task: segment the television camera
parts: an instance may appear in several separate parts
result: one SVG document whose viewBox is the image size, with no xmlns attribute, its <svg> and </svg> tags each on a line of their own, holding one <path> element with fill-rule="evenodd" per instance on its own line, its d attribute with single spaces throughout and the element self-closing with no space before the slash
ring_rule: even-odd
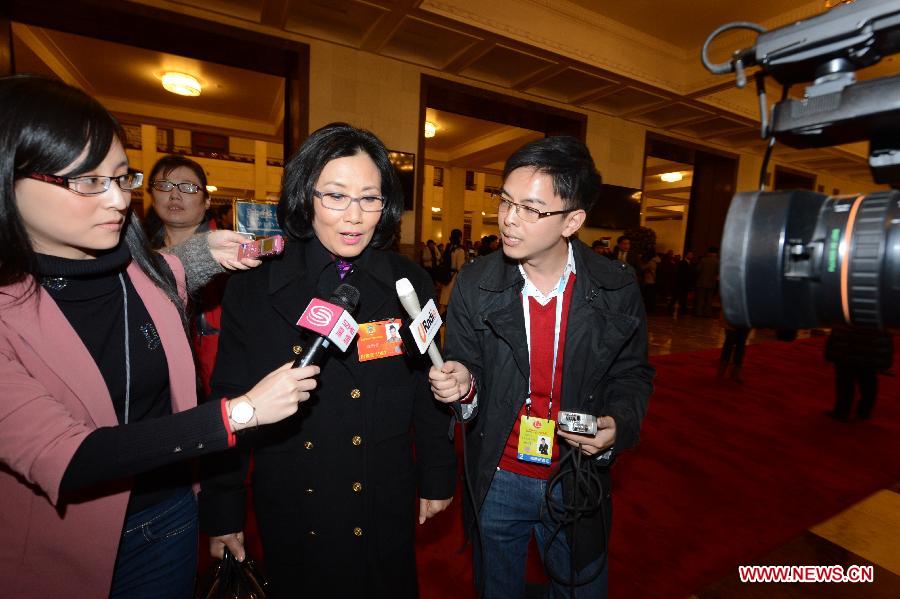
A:
<svg viewBox="0 0 900 599">
<path fill-rule="evenodd" d="M 737 22 L 718 27 L 707 39 L 700 55 L 705 68 L 716 74 L 735 73 L 739 88 L 747 84 L 747 69 L 757 67 L 754 73 L 761 114 L 761 136 L 769 141 L 760 177 L 760 191 L 736 193 L 728 211 L 721 244 L 720 289 L 726 320 L 735 325 L 749 327 L 798 328 L 839 325 L 885 329 L 900 329 L 900 98 L 900 75 L 857 82 L 856 71 L 900 51 L 900 0 L 859 0 L 839 5 L 818 16 L 767 32 L 755 23 Z M 817 148 L 866 140 L 870 143 L 868 162 L 875 182 L 890 185 L 892 189 L 864 195 L 830 196 L 809 191 L 763 191 L 765 171 L 776 140 L 796 148 Z M 752 47 L 735 51 L 726 63 L 712 64 L 707 56 L 710 44 L 719 34 L 732 29 L 749 29 L 759 33 Z M 769 113 L 764 78 L 771 77 L 784 87 L 782 96 Z M 788 97 L 790 86 L 808 82 L 800 98 Z"/>
</svg>

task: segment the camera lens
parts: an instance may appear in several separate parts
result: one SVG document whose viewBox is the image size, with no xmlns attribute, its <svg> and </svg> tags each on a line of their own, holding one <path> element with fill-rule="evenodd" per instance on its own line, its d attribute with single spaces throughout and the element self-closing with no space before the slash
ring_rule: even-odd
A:
<svg viewBox="0 0 900 599">
<path fill-rule="evenodd" d="M 730 206 L 723 234 L 720 270 L 720 290 L 726 319 L 734 325 L 750 327 L 807 328 L 842 324 L 883 329 L 900 327 L 900 192 L 893 190 L 861 196 L 832 197 L 807 191 L 737 193 Z"/>
</svg>

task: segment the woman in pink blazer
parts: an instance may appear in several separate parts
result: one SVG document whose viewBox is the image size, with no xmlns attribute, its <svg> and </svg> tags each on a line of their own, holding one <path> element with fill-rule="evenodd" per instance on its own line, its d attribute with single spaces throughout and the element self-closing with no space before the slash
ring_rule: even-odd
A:
<svg viewBox="0 0 900 599">
<path fill-rule="evenodd" d="M 294 413 L 315 386 L 316 367 L 292 369 L 286 364 L 263 379 L 245 396 L 197 405 L 194 363 L 185 330 L 185 274 L 179 259 L 150 252 L 136 217 L 129 212 L 130 191 L 141 184 L 142 174 L 128 168 L 120 125 L 95 100 L 62 83 L 38 77 L 22 76 L 0 79 L 0 498 L 0 586 L 5 597 L 191 597 L 197 553 L 196 503 L 191 489 L 192 471 L 185 460 L 234 445 L 234 433 L 245 427 L 276 422 Z"/>
</svg>

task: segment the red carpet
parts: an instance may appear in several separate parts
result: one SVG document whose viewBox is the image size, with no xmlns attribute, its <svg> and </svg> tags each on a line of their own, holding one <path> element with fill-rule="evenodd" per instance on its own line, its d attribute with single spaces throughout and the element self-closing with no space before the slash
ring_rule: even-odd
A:
<svg viewBox="0 0 900 599">
<path fill-rule="evenodd" d="M 621 457 L 614 469 L 614 521 L 610 560 L 610 597 L 684 597 L 732 573 L 738 564 L 747 564 L 873 492 L 900 481 L 900 379 L 879 376 L 879 398 L 870 421 L 841 424 L 823 415 L 833 404 L 833 371 L 822 357 L 824 337 L 791 343 L 772 342 L 748 347 L 744 370 L 746 382 L 742 385 L 715 379 L 718 349 L 653 358 L 658 373 L 639 447 Z M 449 511 L 419 527 L 417 550 L 421 596 L 425 599 L 473 598 L 470 549 L 459 552 L 462 542 L 460 489 Z M 529 580 L 540 580 L 539 566 L 531 565 Z"/>
<path fill-rule="evenodd" d="M 747 347 L 744 385 L 715 380 L 716 349 L 653 358 L 658 373 L 639 447 L 621 457 L 614 469 L 614 521 L 610 560 L 610 597 L 684 597 L 726 576 L 739 565 L 753 560 L 871 493 L 900 481 L 900 380 L 879 376 L 879 398 L 870 422 L 838 423 L 823 415 L 833 404 L 833 372 L 822 356 L 824 337 L 791 343 L 774 342 Z M 473 597 L 469 553 L 457 554 L 461 537 L 458 495 L 449 513 L 421 527 L 417 553 L 423 599 Z"/>
</svg>

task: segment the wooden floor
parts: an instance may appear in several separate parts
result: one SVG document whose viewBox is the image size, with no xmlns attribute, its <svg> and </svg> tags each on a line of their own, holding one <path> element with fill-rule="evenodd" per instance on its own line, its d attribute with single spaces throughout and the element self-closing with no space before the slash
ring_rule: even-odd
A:
<svg viewBox="0 0 900 599">
<path fill-rule="evenodd" d="M 900 483 L 893 488 L 881 490 L 848 509 L 813 527 L 783 546 L 774 549 L 756 563 L 739 565 L 810 565 L 873 566 L 874 583 L 743 583 L 738 579 L 736 563 L 734 575 L 694 594 L 697 599 L 738 598 L 742 599 L 804 597 L 850 598 L 900 598 Z M 720 319 L 656 314 L 648 317 L 649 355 L 662 355 L 720 347 L 724 339 L 724 329 Z M 747 343 L 752 344 L 775 340 L 775 332 L 770 330 L 752 330 Z M 799 331 L 798 339 L 825 333 L 825 331 Z"/>
<path fill-rule="evenodd" d="M 873 582 L 819 583 L 743 583 L 735 576 L 721 581 L 694 595 L 698 599 L 736 598 L 740 599 L 806 597 L 841 598 L 900 598 L 900 497 L 900 484 L 893 488 L 880 491 L 804 533 L 783 546 L 772 551 L 753 565 L 815 565 L 822 566 L 841 565 L 845 570 L 850 566 L 873 566 Z"/>
<path fill-rule="evenodd" d="M 674 317 L 670 315 L 654 314 L 648 317 L 648 336 L 649 352 L 651 356 L 685 352 L 721 347 L 724 339 L 723 323 L 718 317 L 706 318 L 689 315 Z M 753 329 L 748 336 L 748 344 L 772 341 L 776 339 L 775 331 L 767 329 Z M 819 331 L 800 330 L 797 339 L 807 338 L 812 334 L 825 334 Z"/>
</svg>

